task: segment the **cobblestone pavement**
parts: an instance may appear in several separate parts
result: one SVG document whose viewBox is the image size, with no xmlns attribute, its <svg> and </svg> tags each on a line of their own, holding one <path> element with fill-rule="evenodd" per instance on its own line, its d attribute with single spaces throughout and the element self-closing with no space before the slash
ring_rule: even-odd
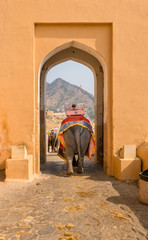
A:
<svg viewBox="0 0 148 240">
<path fill-rule="evenodd" d="M 75 172 L 73 176 L 67 177 L 65 172 L 66 168 L 65 163 L 56 156 L 50 156 L 48 159 L 46 170 L 42 171 L 41 176 L 28 184 L 19 184 L 0 182 L 0 204 L 1 208 L 0 213 L 0 240 L 9 239 L 14 240 L 18 239 L 25 240 L 37 239 L 38 240 L 100 240 L 143 240 L 148 239 L 148 206 L 140 203 L 138 199 L 138 194 L 139 190 L 136 182 L 121 182 L 112 177 L 109 177 L 104 174 L 101 168 L 92 161 L 88 160 L 85 161 L 85 174 L 79 175 Z"/>
</svg>

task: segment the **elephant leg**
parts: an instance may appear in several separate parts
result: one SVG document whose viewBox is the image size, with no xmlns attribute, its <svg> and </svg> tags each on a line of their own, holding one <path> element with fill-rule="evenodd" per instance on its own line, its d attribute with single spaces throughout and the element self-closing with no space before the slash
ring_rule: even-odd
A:
<svg viewBox="0 0 148 240">
<path fill-rule="evenodd" d="M 67 157 L 67 175 L 72 175 L 73 174 L 73 170 L 72 159 L 69 157 Z"/>
<path fill-rule="evenodd" d="M 80 157 L 78 163 L 78 173 L 80 174 L 84 173 L 84 157 Z"/>
<path fill-rule="evenodd" d="M 75 132 L 75 138 L 76 144 L 78 155 L 78 172 L 79 174 L 84 173 L 84 169 L 83 162 L 84 157 L 82 149 L 81 136 L 83 132 L 84 128 L 80 126 L 74 126 Z"/>
<path fill-rule="evenodd" d="M 77 140 L 78 157 L 78 172 L 79 174 L 84 173 L 84 157 L 86 153 L 90 140 L 90 136 L 91 136 L 90 132 L 86 129 L 82 127 L 80 128 L 79 129 L 79 133 L 78 131 L 78 130 L 77 130 L 75 135 Z"/>
<path fill-rule="evenodd" d="M 64 132 L 64 136 L 65 144 L 66 145 L 65 150 L 67 162 L 67 174 L 69 175 L 73 174 L 73 168 L 72 164 L 75 153 L 75 139 L 73 134 L 70 128 L 68 129 Z"/>
</svg>

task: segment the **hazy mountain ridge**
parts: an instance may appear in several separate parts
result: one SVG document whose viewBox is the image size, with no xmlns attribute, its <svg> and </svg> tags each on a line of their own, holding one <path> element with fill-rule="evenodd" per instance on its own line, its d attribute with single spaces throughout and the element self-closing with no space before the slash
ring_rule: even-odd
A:
<svg viewBox="0 0 148 240">
<path fill-rule="evenodd" d="M 85 105 L 86 111 L 89 117 L 89 118 L 93 119 L 94 111 L 94 96 L 83 89 L 82 88 L 69 83 L 64 80 L 60 78 L 58 78 L 50 84 L 48 83 L 46 83 L 46 109 L 49 110 L 57 112 L 61 112 L 65 111 L 65 107 L 67 106 L 71 106 L 74 102 L 77 106 L 84 105 Z"/>
</svg>

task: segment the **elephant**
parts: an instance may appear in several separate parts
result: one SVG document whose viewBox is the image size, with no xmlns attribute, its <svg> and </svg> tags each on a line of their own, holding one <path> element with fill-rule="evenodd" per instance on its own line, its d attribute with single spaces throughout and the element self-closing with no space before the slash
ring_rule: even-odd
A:
<svg viewBox="0 0 148 240">
<path fill-rule="evenodd" d="M 68 175 L 72 175 L 73 173 L 73 165 L 77 165 L 78 167 L 78 172 L 79 174 L 84 173 L 84 156 L 85 156 L 88 149 L 91 137 L 91 132 L 86 128 L 82 126 L 78 125 L 73 125 L 65 131 L 64 132 L 65 149 L 65 153 L 67 162 L 67 173 Z M 78 159 L 76 162 L 75 155 L 78 154 Z"/>
<path fill-rule="evenodd" d="M 59 147 L 59 146 L 58 131 L 56 130 L 52 130 L 48 138 L 48 152 L 49 150 L 50 145 L 51 146 L 52 152 L 57 152 Z"/>
</svg>

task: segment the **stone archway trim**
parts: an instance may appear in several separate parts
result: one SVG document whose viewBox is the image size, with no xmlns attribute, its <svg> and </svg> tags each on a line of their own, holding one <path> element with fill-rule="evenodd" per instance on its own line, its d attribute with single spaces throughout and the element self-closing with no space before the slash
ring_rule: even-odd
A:
<svg viewBox="0 0 148 240">
<path fill-rule="evenodd" d="M 85 45 L 75 41 L 71 41 L 58 47 L 52 51 L 45 57 L 40 66 L 39 71 L 38 80 L 40 84 L 40 79 L 41 71 L 43 71 L 43 66 L 45 66 L 47 62 L 47 61 L 60 52 L 65 51 L 68 49 L 73 48 L 84 51 L 84 52 L 89 54 L 89 55 L 94 57 L 101 65 L 103 69 L 104 75 L 104 125 L 104 145 L 105 149 L 104 154 L 104 167 L 105 173 L 106 171 L 108 175 L 112 175 L 112 170 L 111 151 L 111 146 L 110 142 L 111 138 L 111 105 L 110 107 L 108 103 L 112 101 L 108 101 L 108 96 L 111 96 L 111 93 L 109 93 L 110 90 L 108 86 L 108 77 L 107 66 L 106 62 L 102 56 L 93 49 Z M 66 57 L 68 58 L 62 57 L 61 59 L 57 61 L 53 61 L 49 66 L 45 68 L 43 76 L 44 78 L 48 70 L 57 64 L 70 59 L 82 63 L 87 66 L 91 68 L 94 74 L 95 72 L 93 66 L 86 61 L 86 62 L 76 58 L 72 57 Z M 94 75 L 96 78 L 95 74 Z"/>
</svg>

